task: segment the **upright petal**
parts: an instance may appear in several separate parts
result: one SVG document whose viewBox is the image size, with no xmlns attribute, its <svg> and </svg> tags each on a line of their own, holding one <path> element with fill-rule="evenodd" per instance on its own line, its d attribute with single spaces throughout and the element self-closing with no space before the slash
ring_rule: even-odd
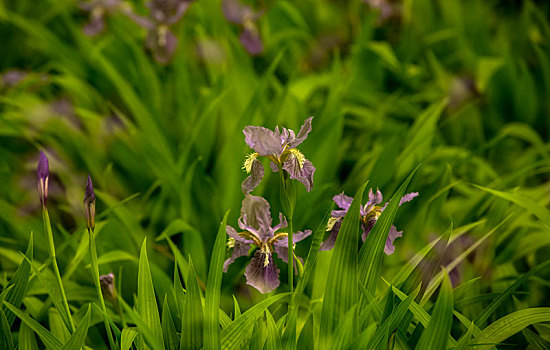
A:
<svg viewBox="0 0 550 350">
<path fill-rule="evenodd" d="M 277 155 L 277 156 L 283 151 L 283 147 L 280 136 L 273 131 L 263 127 L 253 126 L 246 126 L 243 131 L 247 145 L 253 149 L 262 156 Z"/>
<path fill-rule="evenodd" d="M 388 237 L 385 246 L 384 250 L 385 254 L 389 255 L 393 254 L 395 250 L 394 243 L 395 239 L 398 237 L 402 237 L 403 233 L 403 231 L 397 231 L 396 226 L 392 225 L 389 231 Z"/>
<path fill-rule="evenodd" d="M 278 224 L 274 227 L 273 228 L 273 232 L 275 232 L 283 228 L 286 228 L 288 225 L 286 218 L 284 217 L 282 213 L 279 213 L 279 224 Z"/>
<path fill-rule="evenodd" d="M 335 202 L 339 207 L 347 212 L 353 200 L 353 198 L 346 195 L 342 192 L 343 193 L 334 196 L 333 199 Z"/>
<path fill-rule="evenodd" d="M 314 116 L 310 116 L 312 117 L 307 118 L 301 128 L 299 132 L 288 144 L 289 148 L 294 148 L 296 147 L 304 141 L 307 137 L 312 128 L 311 126 L 311 122 Z"/>
<path fill-rule="evenodd" d="M 250 175 L 243 181 L 241 186 L 243 194 L 247 195 L 257 187 L 261 181 L 264 175 L 264 168 L 262 163 L 259 160 L 255 159 L 252 162 Z"/>
<path fill-rule="evenodd" d="M 285 161 L 283 165 L 283 169 L 289 173 L 291 179 L 295 179 L 301 182 L 305 186 L 307 191 L 311 191 L 313 184 L 313 176 L 316 169 L 310 161 L 306 159 L 303 162 L 302 166 L 300 166 L 300 159 L 293 154 L 290 154 Z"/>
<path fill-rule="evenodd" d="M 272 222 L 269 203 L 262 197 L 250 195 L 246 195 L 242 202 L 241 212 L 241 216 L 245 225 L 249 226 L 257 230 L 259 234 L 259 238 L 263 241 L 271 226 Z"/>
<path fill-rule="evenodd" d="M 279 270 L 273 260 L 272 254 L 270 253 L 257 250 L 254 256 L 251 260 L 245 271 L 245 276 L 248 284 L 259 290 L 263 294 L 271 292 L 280 285 L 279 276 Z"/>
</svg>

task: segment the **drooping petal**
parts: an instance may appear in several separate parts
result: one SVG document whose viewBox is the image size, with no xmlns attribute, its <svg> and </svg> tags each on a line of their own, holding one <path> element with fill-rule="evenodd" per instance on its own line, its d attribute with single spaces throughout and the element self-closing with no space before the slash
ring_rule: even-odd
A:
<svg viewBox="0 0 550 350">
<path fill-rule="evenodd" d="M 403 233 L 403 231 L 397 231 L 396 226 L 392 225 L 389 231 L 388 238 L 385 245 L 384 251 L 386 255 L 390 255 L 394 253 L 395 249 L 394 242 L 397 237 L 402 237 Z"/>
<path fill-rule="evenodd" d="M 228 266 L 233 263 L 236 259 L 242 256 L 247 256 L 251 247 L 251 244 L 245 243 L 235 240 L 235 242 L 232 253 L 231 257 L 224 261 L 223 272 L 227 272 Z"/>
<path fill-rule="evenodd" d="M 258 55 L 262 53 L 264 48 L 261 39 L 260 35 L 257 29 L 254 24 L 249 24 L 251 25 L 246 26 L 241 33 L 240 38 L 240 42 L 250 55 Z"/>
<path fill-rule="evenodd" d="M 247 195 L 257 187 L 261 181 L 264 175 L 264 168 L 262 163 L 258 159 L 254 159 L 252 163 L 251 168 L 250 175 L 243 181 L 241 186 L 243 194 Z"/>
<path fill-rule="evenodd" d="M 305 186 L 307 191 L 311 191 L 313 184 L 313 176 L 316 169 L 310 161 L 306 159 L 303 162 L 302 166 L 300 166 L 298 156 L 297 158 L 294 154 L 290 154 L 285 161 L 283 165 L 283 169 L 289 173 L 291 179 L 295 179 L 301 182 Z"/>
<path fill-rule="evenodd" d="M 336 221 L 332 227 L 329 235 L 326 239 L 322 244 L 320 248 L 320 251 L 327 251 L 333 249 L 337 238 L 338 233 L 340 229 L 342 222 L 341 218 L 340 219 Z"/>
<path fill-rule="evenodd" d="M 253 126 L 246 126 L 243 131 L 247 145 L 253 149 L 262 156 L 275 155 L 279 155 L 283 150 L 283 146 L 281 142 L 281 138 L 273 131 L 263 127 Z"/>
<path fill-rule="evenodd" d="M 276 252 L 278 257 L 286 263 L 288 263 L 288 247 L 280 246 L 273 246 L 275 252 Z M 293 260 L 294 270 L 296 275 L 298 273 L 296 259 L 299 259 L 303 267 L 303 260 L 301 257 L 295 256 L 295 259 Z"/>
<path fill-rule="evenodd" d="M 332 198 L 339 207 L 347 212 L 353 200 L 353 198 L 348 196 L 343 193 L 336 195 Z"/>
<path fill-rule="evenodd" d="M 175 53 L 177 47 L 178 41 L 177 37 L 170 31 L 167 26 L 159 26 L 149 30 L 148 35 L 146 41 L 146 47 L 152 52 L 154 57 L 157 62 L 165 65 L 169 63 L 172 59 Z"/>
<path fill-rule="evenodd" d="M 299 132 L 296 136 L 292 135 L 293 136 L 291 141 L 289 141 L 288 146 L 290 148 L 294 148 L 296 147 L 304 141 L 307 137 L 312 128 L 311 126 L 311 122 L 314 116 L 310 116 L 312 117 L 307 118 L 301 128 Z M 294 132 L 291 133 L 294 134 Z"/>
<path fill-rule="evenodd" d="M 272 254 L 257 249 L 254 256 L 251 260 L 245 271 L 245 276 L 248 284 L 255 288 L 263 294 L 271 292 L 278 287 L 280 283 L 279 278 L 279 270 L 273 260 Z"/>
<path fill-rule="evenodd" d="M 263 241 L 270 229 L 272 222 L 269 203 L 262 197 L 250 195 L 246 195 L 242 202 L 241 213 L 242 220 L 244 224 L 257 230 L 260 240 Z"/>
</svg>

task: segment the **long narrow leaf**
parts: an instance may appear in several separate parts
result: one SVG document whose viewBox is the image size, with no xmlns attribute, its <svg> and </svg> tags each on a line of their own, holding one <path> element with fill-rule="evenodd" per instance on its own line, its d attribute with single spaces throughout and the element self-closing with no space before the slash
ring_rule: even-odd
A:
<svg viewBox="0 0 550 350">
<path fill-rule="evenodd" d="M 70 337 L 61 350 L 67 350 L 80 349 L 83 347 L 88 331 L 90 320 L 91 312 L 91 308 L 88 304 L 88 308 L 84 317 L 75 331 Z"/>
<path fill-rule="evenodd" d="M 197 277 L 195 271 L 191 258 L 189 258 L 189 272 L 187 280 L 187 293 L 185 299 L 183 316 L 182 321 L 182 325 L 180 349 L 200 349 L 203 345 L 203 310 L 201 302 L 200 288 L 197 281 Z"/>
</svg>

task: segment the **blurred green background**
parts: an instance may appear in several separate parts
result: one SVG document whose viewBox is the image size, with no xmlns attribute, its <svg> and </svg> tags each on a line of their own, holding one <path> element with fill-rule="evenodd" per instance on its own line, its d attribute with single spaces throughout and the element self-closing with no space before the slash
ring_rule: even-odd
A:
<svg viewBox="0 0 550 350">
<path fill-rule="evenodd" d="M 179 40 L 174 55 L 166 64 L 157 62 L 147 43 L 147 31 L 126 16 L 128 8 L 146 17 L 147 7 L 141 2 L 121 3 L 116 9 L 105 10 L 105 30 L 92 38 L 82 31 L 91 15 L 71 0 L 0 1 L 0 272 L 0 282 L 4 285 L 20 261 L 32 230 L 35 234 L 35 260 L 46 260 L 47 252 L 40 215 L 35 172 L 40 149 L 44 149 L 50 160 L 50 193 L 48 202 L 62 271 L 76 270 L 66 291 L 70 299 L 83 302 L 94 298 L 87 257 L 74 265 L 79 242 L 86 237 L 82 202 L 87 173 L 91 174 L 97 194 L 97 240 L 102 274 L 112 271 L 122 280 L 122 296 L 129 301 L 135 291 L 139 250 L 144 237 L 148 237 L 151 264 L 158 296 L 171 287 L 175 254 L 163 237 L 169 236 L 185 258 L 190 254 L 200 279 L 204 282 L 217 229 L 225 211 L 231 210 L 227 223 L 236 227 L 243 195 L 239 186 L 246 175 L 240 167 L 249 150 L 241 130 L 247 125 L 282 126 L 297 130 L 308 116 L 314 116 L 312 134 L 299 148 L 315 166 L 314 188 L 309 194 L 300 184 L 294 226 L 298 230 L 315 229 L 330 206 L 332 196 L 344 191 L 351 196 L 368 179 L 369 187 L 380 188 L 387 201 L 400 183 L 418 164 L 423 163 L 408 189 L 421 195 L 399 210 L 396 225 L 405 235 L 396 241 L 396 253 L 386 258 L 383 275 L 387 276 L 432 239 L 441 235 L 452 222 L 455 228 L 483 220 L 455 247 L 456 255 L 511 214 L 511 218 L 455 271 L 459 282 L 483 275 L 484 279 L 475 283 L 476 292 L 499 289 L 499 283 L 546 260 L 550 251 L 549 223 L 536 216 L 536 208 L 550 203 L 550 3 L 545 1 L 419 0 L 387 1 L 276 1 L 246 2 L 259 15 L 237 25 L 224 18 L 221 1 L 199 0 L 191 3 L 182 19 L 169 28 Z M 231 311 L 233 293 L 245 309 L 261 296 L 244 284 L 243 272 L 248 260 L 242 257 L 223 275 L 222 306 Z M 280 210 L 278 176 L 266 169 L 266 177 L 254 193 L 271 201 L 273 218 Z M 518 295 L 517 303 L 549 306 L 548 281 L 530 281 L 529 295 Z M 243 30 L 257 30 L 263 44 L 263 52 L 252 56 L 238 39 Z M 492 195 L 472 185 L 480 185 L 512 194 L 514 201 Z M 316 285 L 323 283 L 322 268 L 309 292 L 315 298 Z M 36 283 L 29 294 L 39 299 L 44 292 Z M 298 255 L 306 256 L 308 240 L 297 246 Z M 465 314 L 479 312 L 479 305 L 473 303 Z M 287 271 L 280 263 L 283 290 Z M 319 264 L 326 264 L 329 253 L 322 253 Z"/>
</svg>

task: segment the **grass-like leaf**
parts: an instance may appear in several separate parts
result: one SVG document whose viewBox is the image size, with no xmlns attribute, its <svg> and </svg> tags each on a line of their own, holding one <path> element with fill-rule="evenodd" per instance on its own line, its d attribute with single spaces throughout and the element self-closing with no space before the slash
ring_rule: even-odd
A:
<svg viewBox="0 0 550 350">
<path fill-rule="evenodd" d="M 19 331 L 19 349 L 38 350 L 38 345 L 35 336 L 35 335 L 31 328 L 24 323 L 21 323 L 21 325 Z"/>
<path fill-rule="evenodd" d="M 220 348 L 220 333 L 219 320 L 220 308 L 220 292 L 223 273 L 223 264 L 225 255 L 226 228 L 229 211 L 225 213 L 223 220 L 220 224 L 214 245 L 208 273 L 208 277 L 205 298 L 205 310 L 204 315 L 205 321 L 204 326 L 204 346 L 206 350 L 216 350 Z"/>
<path fill-rule="evenodd" d="M 87 335 L 90 322 L 91 310 L 90 304 L 88 308 L 84 317 L 75 331 L 70 337 L 61 350 L 66 350 L 81 349 L 83 346 Z"/>
<path fill-rule="evenodd" d="M 488 326 L 478 335 L 471 341 L 470 345 L 476 345 L 475 348 L 480 350 L 489 349 L 494 346 L 490 344 L 497 344 L 501 342 L 520 331 L 529 325 L 542 322 L 550 322 L 550 307 L 541 307 L 539 308 L 530 308 L 516 311 L 497 320 Z"/>
<path fill-rule="evenodd" d="M 43 343 L 49 348 L 55 350 L 62 349 L 63 344 L 45 328 L 39 323 L 26 314 L 21 311 L 17 308 L 4 300 L 4 305 L 19 318 L 40 337 Z"/>
<path fill-rule="evenodd" d="M 352 306 L 357 302 L 358 293 L 357 276 L 357 248 L 359 240 L 360 209 L 363 193 L 367 183 L 364 183 L 357 192 L 343 220 L 335 245 L 326 284 L 320 324 L 320 338 L 319 343 L 322 348 L 330 348 L 330 342 L 331 336 Z"/>
<path fill-rule="evenodd" d="M 281 337 L 278 329 L 271 313 L 266 308 L 265 315 L 266 313 L 267 331 L 267 350 L 278 350 L 282 349 Z"/>
<path fill-rule="evenodd" d="M 133 343 L 135 339 L 139 334 L 135 327 L 127 327 L 122 330 L 121 341 L 121 350 L 129 350 Z"/>
<path fill-rule="evenodd" d="M 14 348 L 13 340 L 8 321 L 3 310 L 4 309 L 0 309 L 0 321 L 2 333 L 0 336 L 0 349 L 5 350 L 13 350 Z"/>
<path fill-rule="evenodd" d="M 270 305 L 290 295 L 290 293 L 282 293 L 270 297 L 258 303 L 242 314 L 237 318 L 231 324 L 221 331 L 221 348 L 225 350 L 241 349 L 242 343 L 246 340 L 246 336 L 255 322 L 265 311 Z"/>
<path fill-rule="evenodd" d="M 376 222 L 373 228 L 367 237 L 359 253 L 359 261 L 360 283 L 364 285 L 369 293 L 374 295 L 379 277 L 384 253 L 384 248 L 390 228 L 393 222 L 399 206 L 401 199 L 405 192 L 409 183 L 418 168 L 418 166 L 407 178 L 395 193 L 390 201 Z"/>
<path fill-rule="evenodd" d="M 185 298 L 182 322 L 181 340 L 180 345 L 180 350 L 189 349 L 200 349 L 203 345 L 203 310 L 201 302 L 201 296 L 196 274 L 193 264 L 190 257 L 189 262 L 189 272 L 187 280 L 187 293 Z"/>
<path fill-rule="evenodd" d="M 163 303 L 161 323 L 162 327 L 165 344 L 165 348 L 169 350 L 175 350 L 179 349 L 179 345 L 180 343 L 175 325 L 168 305 L 167 296 L 165 296 Z"/>
<path fill-rule="evenodd" d="M 163 343 L 163 337 L 158 308 L 149 265 L 149 261 L 147 255 L 147 250 L 146 239 L 144 239 L 141 250 L 139 262 L 138 281 L 138 303 L 137 308 L 141 318 L 157 338 Z"/>
<path fill-rule="evenodd" d="M 452 288 L 448 275 L 445 272 L 444 278 L 437 301 L 436 301 L 431 319 L 421 336 L 416 348 L 420 350 L 425 349 L 446 349 L 451 328 L 452 322 L 453 301 Z"/>
</svg>

